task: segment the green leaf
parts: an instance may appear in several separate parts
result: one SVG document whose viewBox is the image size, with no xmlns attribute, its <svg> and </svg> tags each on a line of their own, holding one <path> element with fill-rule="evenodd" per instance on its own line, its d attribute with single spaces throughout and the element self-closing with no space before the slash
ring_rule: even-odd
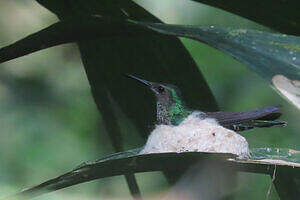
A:
<svg viewBox="0 0 300 200">
<path fill-rule="evenodd" d="M 204 26 L 191 26 L 147 23 L 137 22 L 133 22 L 146 27 L 163 34 L 182 37 L 189 38 L 205 43 L 220 50 L 238 60 L 246 65 L 251 69 L 259 74 L 263 78 L 267 80 L 281 94 L 300 109 L 300 81 L 300 37 L 282 34 L 273 34 L 259 31 L 244 29 L 237 29 L 216 27 L 212 26 L 208 27 Z"/>
<path fill-rule="evenodd" d="M 133 101 L 137 98 L 141 98 L 139 102 L 149 102 L 150 105 L 145 105 L 146 113 L 152 113 L 155 109 L 153 103 L 153 96 L 147 96 L 150 93 L 145 93 L 144 88 L 137 88 L 137 90 L 146 95 L 146 99 L 136 96 L 136 91 L 127 88 L 137 87 L 125 79 L 120 78 L 120 73 L 146 74 L 145 70 L 155 71 L 154 62 L 152 68 L 137 67 L 133 67 L 140 62 L 140 66 L 146 66 L 144 60 L 137 59 L 133 59 L 134 55 L 142 54 L 151 57 L 156 56 L 157 63 L 160 59 L 167 60 L 175 66 L 174 59 L 170 60 L 167 55 L 162 57 L 156 53 L 150 55 L 148 50 L 143 52 L 139 49 L 145 49 L 144 46 L 137 47 L 140 44 L 146 45 L 150 48 L 155 49 L 156 43 L 150 42 L 149 37 L 165 40 L 173 40 L 173 38 L 167 38 L 156 34 L 152 31 L 165 35 L 187 37 L 205 43 L 220 50 L 245 64 L 265 79 L 269 81 L 276 89 L 293 103 L 300 108 L 300 102 L 299 98 L 300 90 L 299 86 L 300 64 L 300 37 L 292 36 L 281 34 L 273 34 L 259 31 L 244 29 L 236 29 L 216 27 L 175 25 L 156 23 L 144 23 L 131 20 L 127 21 L 93 16 L 91 17 L 79 18 L 82 24 L 73 25 L 77 18 L 70 21 L 59 22 L 40 32 L 35 34 L 33 38 L 44 38 L 48 35 L 56 31 L 60 33 L 61 37 L 57 37 L 57 41 L 52 39 L 48 39 L 33 40 L 31 36 L 13 45 L 4 48 L 0 50 L 0 55 L 6 55 L 2 52 L 8 52 L 13 55 L 22 50 L 17 44 L 25 44 L 25 40 L 28 48 L 22 48 L 27 51 L 31 51 L 30 44 L 36 44 L 32 47 L 46 47 L 54 43 L 58 44 L 69 41 L 62 41 L 69 36 L 74 40 L 79 40 L 87 36 L 90 38 L 100 37 L 107 38 L 101 42 L 102 46 L 110 46 L 110 53 L 109 49 L 97 48 L 97 52 L 91 55 L 82 53 L 83 59 L 86 56 L 92 56 L 94 61 L 90 66 L 95 62 L 105 65 L 112 61 L 114 66 L 120 66 L 124 64 L 120 61 L 123 60 L 131 65 L 127 67 L 117 68 L 112 67 L 108 70 L 102 67 L 95 70 L 87 69 L 88 75 L 93 82 L 92 88 L 99 96 L 107 95 L 106 91 L 110 92 L 112 99 L 117 102 L 131 119 L 134 119 L 133 113 L 139 113 L 140 118 L 135 121 L 138 127 L 145 132 L 145 128 L 149 122 L 153 122 L 150 114 L 146 120 L 143 119 L 144 113 L 140 113 L 141 109 L 135 106 L 127 107 L 126 101 L 116 101 L 116 99 L 124 98 L 125 95 Z M 176 82 L 176 76 L 169 76 L 170 73 L 182 72 L 181 75 L 188 73 L 193 74 L 191 70 L 188 72 L 181 67 L 166 69 L 166 65 L 161 64 L 161 68 L 157 69 L 156 74 L 162 78 L 145 78 L 154 81 Z M 194 106 L 198 109 L 212 107 L 209 102 L 203 105 L 203 100 L 199 97 L 195 99 L 195 95 L 201 93 L 192 93 L 191 97 L 186 99 L 190 105 L 196 105 L 202 102 L 202 106 Z M 203 85 L 204 88 L 193 90 L 190 85 L 183 85 L 187 81 L 182 81 L 182 86 L 188 88 L 183 90 L 184 96 L 188 97 L 190 93 L 184 93 L 187 91 L 206 91 L 207 87 Z M 93 41 L 84 41 L 80 48 L 89 48 L 84 45 L 95 45 Z M 102 86 L 107 87 L 107 90 L 101 92 L 102 88 L 94 88 L 93 84 L 100 85 L 100 81 Z M 134 43 L 133 40 L 137 46 L 132 45 L 130 55 L 125 56 L 129 52 L 124 48 Z M 99 52 L 102 55 L 109 54 L 105 59 L 98 59 Z M 63 31 L 54 27 L 66 27 L 67 31 Z M 168 47 L 160 48 L 164 52 L 164 48 L 168 48 L 176 43 L 171 42 Z M 112 44 L 121 45 L 122 48 L 114 48 Z M 138 37 L 131 38 L 132 35 L 143 35 L 144 37 Z M 175 55 L 180 56 L 177 51 L 171 51 Z M 85 65 L 91 61 L 88 59 L 84 61 Z M 101 74 L 108 74 L 100 80 Z M 163 70 L 166 74 L 164 75 L 159 72 Z M 114 61 L 112 57 L 120 58 Z M 282 84 L 282 79 L 288 79 Z M 123 36 L 123 39 L 119 39 L 118 36 Z M 72 34 L 75 29 L 77 34 Z M 105 105 L 109 104 L 107 99 Z M 113 112 L 111 108 L 108 112 Z M 113 68 L 114 73 L 110 72 Z"/>
<path fill-rule="evenodd" d="M 296 35 L 300 35 L 300 22 L 299 1 L 297 0 L 284 1 L 276 0 L 263 0 L 265 1 L 257 0 L 246 0 L 242 1 L 238 0 L 232 0 L 228 1 L 220 0 L 192 0 L 194 1 L 202 3 L 222 9 L 241 16 L 249 19 L 258 23 L 269 27 L 273 29 L 283 33 Z"/>
<path fill-rule="evenodd" d="M 119 19 L 106 18 L 102 18 L 90 16 L 81 16 L 74 19 L 56 23 L 53 24 L 48 27 L 30 35 L 12 44 L 7 46 L 0 49 L 0 63 L 4 62 L 44 49 L 58 45 L 83 40 L 88 40 L 98 38 L 111 38 L 118 37 L 121 35 L 125 37 L 130 35 L 133 36 L 142 31 L 139 27 L 134 28 L 134 26 L 128 29 L 128 25 L 125 20 Z"/>
<path fill-rule="evenodd" d="M 93 162 L 87 162 L 80 165 L 74 169 L 53 179 L 51 179 L 31 188 L 26 189 L 16 194 L 4 199 L 13 199 L 18 198 L 27 199 L 35 197 L 45 193 L 55 191 L 67 187 L 78 184 L 96 179 L 136 172 L 145 172 L 163 170 L 167 169 L 170 170 L 177 170 L 184 169 L 198 162 L 202 163 L 213 160 L 219 162 L 219 166 L 223 168 L 225 166 L 237 171 L 260 173 L 273 175 L 275 169 L 277 173 L 285 173 L 287 176 L 299 179 L 300 177 L 300 164 L 291 162 L 283 163 L 279 161 L 261 160 L 235 160 L 236 156 L 231 154 L 217 153 L 192 152 L 176 153 L 170 153 L 148 154 L 140 155 L 138 154 L 141 149 L 134 149 L 132 150 L 111 155 Z"/>
<path fill-rule="evenodd" d="M 300 37 L 281 34 L 273 34 L 260 31 L 244 29 L 235 29 L 210 26 L 211 27 L 203 26 L 190 26 L 180 25 L 160 24 L 136 22 L 162 34 L 184 37 L 199 41 L 205 43 L 222 51 L 245 64 L 264 78 L 271 81 L 274 76 L 278 74 L 282 74 L 291 79 L 299 79 L 300 71 Z"/>
</svg>

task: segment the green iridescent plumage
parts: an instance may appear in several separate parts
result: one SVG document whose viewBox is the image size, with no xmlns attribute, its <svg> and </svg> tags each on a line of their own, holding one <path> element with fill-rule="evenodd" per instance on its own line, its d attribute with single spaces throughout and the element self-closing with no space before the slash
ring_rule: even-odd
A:
<svg viewBox="0 0 300 200">
<path fill-rule="evenodd" d="M 185 108 L 182 101 L 176 92 L 175 89 L 170 89 L 172 97 L 174 103 L 170 105 L 168 109 L 168 113 L 170 118 L 171 124 L 176 125 L 177 125 L 185 119 L 192 111 L 189 110 Z"/>
</svg>

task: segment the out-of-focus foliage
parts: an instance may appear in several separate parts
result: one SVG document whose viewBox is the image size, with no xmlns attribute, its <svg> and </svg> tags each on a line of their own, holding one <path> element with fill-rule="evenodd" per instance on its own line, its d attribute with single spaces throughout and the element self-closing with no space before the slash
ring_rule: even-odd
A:
<svg viewBox="0 0 300 200">
<path fill-rule="evenodd" d="M 98 129 L 104 133 L 103 124 L 90 94 L 89 86 L 80 61 L 77 49 L 72 44 L 39 52 L 1 65 L 0 88 L 0 184 L 1 196 L 5 196 L 25 186 L 33 185 L 64 172 L 71 167 L 85 160 L 92 160 L 112 151 L 106 134 L 98 135 Z M 222 110 L 235 111 L 250 109 L 278 104 L 282 104 L 283 119 L 289 122 L 286 128 L 256 129 L 243 133 L 251 147 L 277 147 L 299 149 L 299 112 L 283 100 L 269 87 L 267 83 L 245 66 L 239 63 L 228 56 L 206 45 L 186 39 L 182 40 L 200 67 Z M 173 4 L 162 3 L 161 1 L 138 1 L 150 7 L 152 11 L 168 23 L 210 25 L 219 25 L 266 30 L 262 27 L 248 21 L 221 11 L 201 6 L 196 3 L 179 1 Z M 25 1 L 6 1 L 0 8 L 0 46 L 4 46 L 44 27 L 57 20 L 54 16 L 36 3 Z M 39 199 L 53 199 L 62 198 L 79 199 L 93 197 L 128 197 L 129 193 L 124 179 L 120 177 L 114 177 L 77 186 L 60 192 L 45 196 Z M 261 199 L 265 197 L 271 181 L 268 176 L 240 173 L 239 178 L 239 186 L 235 199 Z M 165 183 L 163 178 L 157 173 L 138 174 L 138 180 L 143 193 L 148 194 L 160 191 Z M 121 127 L 129 136 L 134 127 L 128 127 L 124 115 L 120 112 Z M 142 141 L 129 140 L 125 141 L 127 148 L 132 148 Z M 277 196 L 273 191 L 269 199 L 273 199 Z M 146 102 L 140 107 L 147 106 Z"/>
</svg>

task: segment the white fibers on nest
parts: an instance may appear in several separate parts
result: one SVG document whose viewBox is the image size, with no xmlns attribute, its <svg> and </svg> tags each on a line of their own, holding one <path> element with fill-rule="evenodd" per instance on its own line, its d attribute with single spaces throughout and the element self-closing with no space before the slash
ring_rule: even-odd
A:
<svg viewBox="0 0 300 200">
<path fill-rule="evenodd" d="M 140 153 L 143 154 L 151 153 L 174 152 L 183 152 L 187 151 L 200 152 L 215 152 L 230 153 L 238 155 L 241 158 L 249 158 L 249 151 L 248 144 L 245 138 L 233 131 L 225 128 L 221 126 L 213 119 L 201 119 L 196 116 L 200 113 L 194 112 L 189 116 L 177 126 L 167 125 L 158 125 L 151 133 L 144 148 Z"/>
</svg>

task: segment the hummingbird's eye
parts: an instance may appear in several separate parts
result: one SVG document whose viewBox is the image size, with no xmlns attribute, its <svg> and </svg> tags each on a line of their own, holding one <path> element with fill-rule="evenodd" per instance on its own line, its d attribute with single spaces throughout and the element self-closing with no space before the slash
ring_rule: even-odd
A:
<svg viewBox="0 0 300 200">
<path fill-rule="evenodd" d="M 161 86 L 158 87 L 158 92 L 161 93 L 163 93 L 165 89 Z"/>
</svg>

